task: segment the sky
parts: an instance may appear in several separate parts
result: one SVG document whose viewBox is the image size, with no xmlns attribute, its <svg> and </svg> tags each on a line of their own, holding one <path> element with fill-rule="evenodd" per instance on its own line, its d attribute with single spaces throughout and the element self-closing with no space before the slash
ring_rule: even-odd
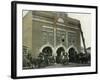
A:
<svg viewBox="0 0 100 80">
<path fill-rule="evenodd" d="M 91 14 L 87 14 L 77 13 L 67 13 L 69 17 L 74 18 L 80 20 L 82 31 L 83 31 L 83 35 L 85 39 L 86 48 L 91 47 Z M 28 11 L 24 11 L 23 14 L 24 17 L 26 15 Z M 82 37 L 81 40 L 81 46 L 83 47 Z"/>
<path fill-rule="evenodd" d="M 74 18 L 80 20 L 81 26 L 85 40 L 86 47 L 90 47 L 91 45 L 91 14 L 78 14 L 72 13 L 68 13 L 68 16 L 72 18 Z M 81 39 L 81 44 L 83 47 L 82 41 Z"/>
</svg>

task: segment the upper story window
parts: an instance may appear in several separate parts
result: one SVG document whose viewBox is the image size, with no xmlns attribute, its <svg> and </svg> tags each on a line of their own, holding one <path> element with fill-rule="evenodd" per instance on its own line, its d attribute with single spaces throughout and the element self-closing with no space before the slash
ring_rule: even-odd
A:
<svg viewBox="0 0 100 80">
<path fill-rule="evenodd" d="M 71 45 L 76 45 L 76 43 L 77 37 L 75 32 L 68 32 L 68 43 L 69 47 Z"/>
<path fill-rule="evenodd" d="M 66 31 L 58 30 L 57 29 L 56 36 L 56 45 L 60 45 L 61 44 L 65 46 L 66 46 Z"/>
<path fill-rule="evenodd" d="M 54 43 L 54 37 L 53 28 L 47 26 L 43 26 L 42 29 L 42 43 L 45 44 L 49 43 L 53 45 Z"/>
</svg>

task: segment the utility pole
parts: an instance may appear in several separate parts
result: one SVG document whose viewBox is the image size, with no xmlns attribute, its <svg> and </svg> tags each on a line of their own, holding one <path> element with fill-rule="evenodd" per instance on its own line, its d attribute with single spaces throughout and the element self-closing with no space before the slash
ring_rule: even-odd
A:
<svg viewBox="0 0 100 80">
<path fill-rule="evenodd" d="M 79 27 L 81 35 L 84 48 L 85 54 L 87 54 L 86 45 L 85 44 L 85 40 L 82 29 L 81 28 L 81 24 L 79 24 Z"/>
</svg>

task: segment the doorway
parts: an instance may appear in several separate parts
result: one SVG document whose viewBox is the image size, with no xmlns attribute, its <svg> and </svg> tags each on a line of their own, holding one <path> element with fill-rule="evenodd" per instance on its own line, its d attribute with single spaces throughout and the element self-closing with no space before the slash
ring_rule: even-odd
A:
<svg viewBox="0 0 100 80">
<path fill-rule="evenodd" d="M 77 53 L 73 47 L 71 48 L 70 48 L 68 52 L 69 54 L 69 62 L 75 62 L 76 60 Z"/>
<path fill-rule="evenodd" d="M 65 49 L 63 47 L 59 47 L 56 52 L 57 54 L 56 59 L 56 63 L 59 63 L 57 64 L 61 63 L 62 57 L 63 54 L 61 54 L 65 52 Z"/>
<path fill-rule="evenodd" d="M 45 55 L 50 56 L 52 56 L 53 50 L 52 52 L 52 48 L 48 46 L 44 47 L 42 51 Z"/>
</svg>

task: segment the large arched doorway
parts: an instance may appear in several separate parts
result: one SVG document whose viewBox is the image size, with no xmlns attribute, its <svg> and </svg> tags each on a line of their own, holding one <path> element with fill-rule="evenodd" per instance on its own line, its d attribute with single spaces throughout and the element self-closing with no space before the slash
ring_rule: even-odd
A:
<svg viewBox="0 0 100 80">
<path fill-rule="evenodd" d="M 63 47 L 59 47 L 56 52 L 57 54 L 56 59 L 56 63 L 58 63 L 58 65 L 61 61 L 62 56 L 63 54 L 61 53 L 65 53 L 65 49 Z"/>
<path fill-rule="evenodd" d="M 73 47 L 71 47 L 68 52 L 69 54 L 69 62 L 76 62 L 77 54 L 77 53 Z"/>
<path fill-rule="evenodd" d="M 58 57 L 59 56 L 60 56 L 62 52 L 65 52 L 65 49 L 63 47 L 59 47 L 56 52 Z"/>
<path fill-rule="evenodd" d="M 53 51 L 51 47 L 47 46 L 43 48 L 42 52 L 46 55 L 48 56 L 52 56 Z"/>
<path fill-rule="evenodd" d="M 49 65 L 50 63 L 50 57 L 52 56 L 53 50 L 50 46 L 44 46 L 46 47 L 43 46 L 40 53 L 39 54 L 39 66 L 43 67 Z"/>
</svg>

